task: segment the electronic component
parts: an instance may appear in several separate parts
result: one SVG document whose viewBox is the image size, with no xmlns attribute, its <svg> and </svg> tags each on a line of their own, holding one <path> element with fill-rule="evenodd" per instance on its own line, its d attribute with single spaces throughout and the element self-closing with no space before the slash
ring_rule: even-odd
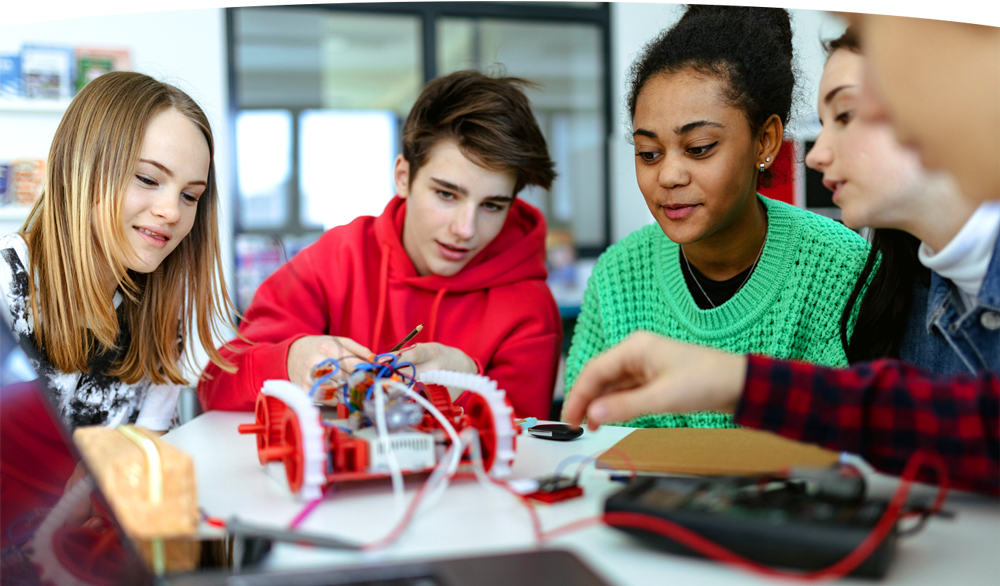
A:
<svg viewBox="0 0 1000 586">
<path fill-rule="evenodd" d="M 314 384 L 314 388 L 312 394 L 312 400 L 316 403 L 332 407 L 336 407 L 341 401 L 341 390 L 342 382 L 335 379 L 335 375 L 339 372 L 339 364 L 334 361 L 326 361 L 316 366 L 311 373 L 311 379 Z"/>
<path fill-rule="evenodd" d="M 529 499 L 548 504 L 559 502 L 582 496 L 584 490 L 579 486 L 577 477 L 553 476 L 534 479 L 524 479 L 508 483 L 514 491 Z"/>
<path fill-rule="evenodd" d="M 422 470 L 433 468 L 436 462 L 435 455 L 435 444 L 433 435 L 428 433 L 416 431 L 399 431 L 388 434 L 391 449 L 401 470 Z M 388 456 L 375 428 L 369 427 L 354 432 L 354 437 L 368 441 L 368 472 L 389 472 Z"/>
<path fill-rule="evenodd" d="M 560 441 L 568 441 L 580 437 L 583 433 L 582 427 L 573 427 L 566 424 L 544 424 L 540 425 L 536 425 L 527 429 L 527 432 L 534 437 Z"/>
<path fill-rule="evenodd" d="M 385 402 L 384 411 L 386 426 L 390 432 L 415 427 L 421 423 L 425 410 L 418 404 L 408 400 L 405 395 L 395 394 L 390 394 L 390 398 Z M 363 414 L 371 421 L 376 420 L 376 406 L 374 400 L 366 400 L 363 406 Z"/>
<path fill-rule="evenodd" d="M 884 501 L 846 502 L 841 493 L 831 500 L 809 490 L 805 482 L 773 477 L 642 477 L 608 499 L 605 504 L 605 513 L 626 512 L 637 513 L 662 519 L 684 527 L 737 554 L 764 565 L 811 570 L 824 568 L 842 559 L 867 538 L 889 505 Z M 879 546 L 853 571 L 852 575 L 880 578 L 887 572 L 895 550 L 897 531 L 895 525 Z M 621 526 L 621 530 L 634 534 L 669 552 L 697 556 L 693 550 L 653 530 Z"/>
</svg>

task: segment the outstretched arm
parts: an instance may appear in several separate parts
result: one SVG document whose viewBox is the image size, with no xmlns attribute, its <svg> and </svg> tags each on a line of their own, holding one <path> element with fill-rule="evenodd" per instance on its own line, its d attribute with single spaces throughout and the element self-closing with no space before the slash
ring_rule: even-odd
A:
<svg viewBox="0 0 1000 586">
<path fill-rule="evenodd" d="M 583 369 L 567 399 L 564 409 L 564 419 L 574 425 L 580 425 L 586 417 L 589 428 L 593 430 L 605 423 L 628 420 L 647 413 L 677 412 L 708 410 L 732 412 L 739 398 L 746 372 L 746 357 L 682 343 L 645 332 L 636 332 L 620 344 L 590 361 Z"/>
<path fill-rule="evenodd" d="M 914 452 L 922 450 L 940 455 L 947 464 L 952 483 L 955 487 L 993 494 L 1000 494 L 1000 434 L 998 420 L 1000 409 L 1000 381 L 995 373 L 983 370 L 975 376 L 966 375 L 942 376 L 927 373 L 902 361 L 885 359 L 841 369 L 826 368 L 806 363 L 782 361 L 752 355 L 748 361 L 746 381 L 735 415 L 736 423 L 772 431 L 793 439 L 815 443 L 828 448 L 858 453 L 877 469 L 899 475 Z M 921 480 L 935 481 L 931 476 L 918 476 Z"/>
<path fill-rule="evenodd" d="M 995 494 L 1000 492 L 1000 385 L 996 374 L 984 371 L 975 376 L 938 377 L 896 360 L 882 360 L 839 369 L 757 356 L 738 356 L 710 349 L 692 346 L 639 332 L 590 363 L 581 374 L 565 407 L 564 419 L 579 426 L 586 416 L 590 428 L 644 413 L 701 410 L 733 410 L 736 424 L 769 430 L 797 440 L 815 443 L 828 448 L 858 453 L 880 470 L 898 475 L 914 452 L 925 449 L 944 457 L 954 486 Z"/>
</svg>

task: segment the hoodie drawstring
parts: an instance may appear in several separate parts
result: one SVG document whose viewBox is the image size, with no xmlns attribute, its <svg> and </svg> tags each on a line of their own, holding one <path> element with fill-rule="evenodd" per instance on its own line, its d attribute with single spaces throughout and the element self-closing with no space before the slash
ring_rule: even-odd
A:
<svg viewBox="0 0 1000 586">
<path fill-rule="evenodd" d="M 371 339 L 372 343 L 371 348 L 373 352 L 378 352 L 379 344 L 386 311 L 388 282 L 388 266 L 391 247 L 387 244 L 382 246 L 382 257 L 380 267 L 380 272 L 378 306 Z M 431 306 L 428 322 L 428 342 L 435 341 L 436 328 L 439 309 L 441 303 L 448 290 L 447 288 L 440 288 L 436 294 Z"/>
<path fill-rule="evenodd" d="M 439 307 L 442 300 L 447 291 L 447 288 L 441 288 L 436 295 L 431 307 L 429 320 L 428 342 L 434 342 L 435 338 L 437 318 Z"/>
<path fill-rule="evenodd" d="M 387 244 L 382 246 L 382 256 L 380 268 L 380 276 L 378 305 L 372 338 L 371 350 L 378 354 L 380 337 L 385 314 L 388 280 L 388 268 L 390 252 L 390 246 Z"/>
</svg>

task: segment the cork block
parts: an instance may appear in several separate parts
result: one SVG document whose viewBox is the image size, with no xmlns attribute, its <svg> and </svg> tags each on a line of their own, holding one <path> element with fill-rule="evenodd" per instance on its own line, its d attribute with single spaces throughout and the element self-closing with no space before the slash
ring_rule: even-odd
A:
<svg viewBox="0 0 1000 586">
<path fill-rule="evenodd" d="M 137 540 L 194 537 L 199 527 L 199 512 L 194 467 L 191 457 L 147 430 L 136 426 L 131 428 L 153 442 L 159 455 L 162 472 L 162 495 L 159 503 L 151 503 L 150 478 L 146 453 L 139 445 L 114 428 L 93 426 L 77 428 L 72 437 L 90 470 L 112 508 L 118 520 L 130 537 Z"/>
</svg>

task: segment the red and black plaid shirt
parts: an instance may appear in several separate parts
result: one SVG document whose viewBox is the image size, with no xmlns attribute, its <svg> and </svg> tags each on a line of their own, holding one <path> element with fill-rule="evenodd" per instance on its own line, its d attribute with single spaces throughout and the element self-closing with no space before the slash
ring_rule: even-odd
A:
<svg viewBox="0 0 1000 586">
<path fill-rule="evenodd" d="M 880 360 L 839 369 L 750 355 L 744 392 L 735 414 L 735 422 L 741 425 L 768 430 L 793 439 L 818 444 L 826 448 L 860 454 L 878 470 L 900 475 L 910 455 L 921 448 L 939 454 L 947 462 L 952 487 L 1000 495 L 1000 380 L 995 373 L 981 372 L 977 376 L 959 375 L 948 377 L 929 374 L 911 365 L 895 360 Z M 933 476 L 929 475 L 920 479 L 933 482 Z"/>
</svg>

